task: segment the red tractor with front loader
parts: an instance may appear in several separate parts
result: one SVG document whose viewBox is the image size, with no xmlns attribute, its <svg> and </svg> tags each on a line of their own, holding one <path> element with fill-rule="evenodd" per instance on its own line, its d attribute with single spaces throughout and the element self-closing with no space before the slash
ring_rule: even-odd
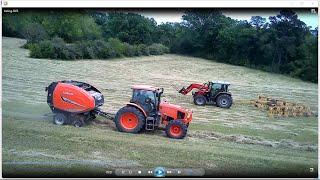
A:
<svg viewBox="0 0 320 180">
<path fill-rule="evenodd" d="M 194 83 L 190 84 L 187 88 L 184 87 L 177 91 L 183 95 L 187 95 L 189 92 L 193 91 L 192 93 L 194 101 L 194 104 L 198 105 L 203 106 L 207 104 L 214 104 L 219 107 L 224 108 L 230 108 L 233 102 L 232 95 L 228 88 L 230 84 L 231 83 L 220 81 L 212 82 L 210 81 L 206 83 Z"/>
<path fill-rule="evenodd" d="M 47 102 L 49 106 L 54 113 L 54 123 L 59 125 L 68 124 L 72 124 L 77 127 L 83 126 L 86 121 L 94 119 L 96 115 L 100 115 L 106 118 L 113 120 L 118 130 L 122 132 L 133 133 L 137 133 L 144 130 L 148 131 L 152 131 L 156 129 L 163 129 L 169 138 L 181 139 L 186 136 L 189 124 L 192 120 L 192 111 L 177 105 L 171 104 L 167 102 L 161 102 L 161 96 L 163 92 L 163 88 L 159 88 L 145 85 L 136 85 L 132 87 L 133 91 L 131 100 L 114 115 L 110 113 L 104 112 L 99 108 L 104 102 L 104 97 L 98 89 L 86 83 L 75 81 L 58 81 L 50 84 L 45 90 L 48 91 Z"/>
</svg>

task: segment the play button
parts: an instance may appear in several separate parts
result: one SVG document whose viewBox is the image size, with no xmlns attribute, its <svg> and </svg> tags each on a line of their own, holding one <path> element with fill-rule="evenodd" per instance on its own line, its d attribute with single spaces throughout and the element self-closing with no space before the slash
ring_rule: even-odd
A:
<svg viewBox="0 0 320 180">
<path fill-rule="evenodd" d="M 165 175 L 165 169 L 161 167 L 156 167 L 158 168 L 155 168 L 154 172 L 154 176 L 157 177 L 164 177 Z"/>
</svg>

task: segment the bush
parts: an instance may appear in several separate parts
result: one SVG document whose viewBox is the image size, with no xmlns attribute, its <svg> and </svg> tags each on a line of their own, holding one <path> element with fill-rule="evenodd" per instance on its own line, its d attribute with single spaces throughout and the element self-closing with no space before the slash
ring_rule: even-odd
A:
<svg viewBox="0 0 320 180">
<path fill-rule="evenodd" d="M 122 45 L 115 41 L 110 43 L 111 42 L 106 42 L 103 40 L 95 40 L 92 45 L 92 47 L 97 57 L 97 58 L 101 58 L 104 59 L 117 57 L 122 56 L 122 52 L 118 52 L 121 50 L 123 50 L 123 49 Z M 116 45 L 116 47 L 113 46 L 112 43 L 115 43 Z M 119 49 L 116 49 L 117 48 Z"/>
<path fill-rule="evenodd" d="M 139 44 L 141 45 L 138 45 L 139 50 L 141 51 L 142 55 L 149 56 L 150 54 L 149 48 L 144 44 Z"/>
<path fill-rule="evenodd" d="M 124 54 L 123 55 L 127 57 L 130 57 L 135 56 L 136 53 L 134 47 L 131 45 L 127 43 L 123 43 L 124 50 Z"/>
<path fill-rule="evenodd" d="M 80 41 L 82 42 L 77 42 L 75 45 L 78 52 L 80 53 L 79 56 L 80 59 L 93 59 L 97 58 L 95 52 L 93 48 L 90 44 L 92 42 L 88 41 L 90 42 Z"/>
<path fill-rule="evenodd" d="M 70 60 L 75 59 L 79 59 L 79 58 L 81 54 L 81 53 L 78 52 L 75 45 L 73 44 L 69 44 L 71 45 L 66 45 L 65 49 L 64 50 L 64 54 L 62 55 L 65 55 L 61 57 L 61 59 L 65 59 Z"/>
<path fill-rule="evenodd" d="M 161 55 L 165 53 L 168 53 L 169 52 L 169 48 L 168 48 L 165 46 L 161 44 L 153 43 L 155 44 L 153 44 L 148 47 L 149 49 L 150 54 L 153 55 Z"/>
<path fill-rule="evenodd" d="M 22 31 L 23 36 L 27 41 L 29 43 L 34 43 L 42 41 L 46 39 L 47 38 L 47 34 L 45 30 L 41 24 L 35 23 L 30 23 L 32 24 L 28 24 Z"/>
<path fill-rule="evenodd" d="M 119 39 L 115 38 L 110 38 L 109 37 L 108 42 L 110 45 L 114 50 L 115 56 L 113 57 L 120 57 L 124 56 L 125 49 L 124 45 Z"/>
<path fill-rule="evenodd" d="M 169 49 L 161 44 L 152 44 L 151 46 L 147 46 L 143 44 L 137 45 L 131 45 L 127 43 L 124 43 L 119 40 L 114 38 L 110 38 L 107 42 L 101 39 L 96 40 L 92 41 L 80 41 L 76 43 L 70 44 L 65 43 L 61 38 L 55 37 L 51 41 L 47 40 L 36 43 L 29 43 L 24 46 L 31 51 L 30 56 L 36 58 L 42 58 L 63 59 L 67 60 L 76 59 L 106 59 L 125 56 L 128 57 L 146 55 L 158 55 L 166 53 Z"/>
<path fill-rule="evenodd" d="M 55 59 L 67 59 L 65 60 L 78 59 L 81 55 L 81 53 L 77 52 L 77 51 L 76 47 L 72 44 L 68 45 L 63 41 L 63 39 L 56 37 L 57 38 L 53 38 L 51 42 L 54 48 L 54 52 L 53 57 Z"/>
<path fill-rule="evenodd" d="M 31 47 L 32 46 L 36 44 L 34 43 L 25 43 L 25 44 L 21 46 L 21 48 L 30 49 Z"/>
<path fill-rule="evenodd" d="M 68 60 L 73 59 L 79 59 L 81 56 L 81 54 L 73 43 L 68 45 L 60 38 L 55 38 L 50 41 L 47 40 L 25 46 L 30 50 L 30 56 L 36 58 L 45 58 L 60 59 L 64 59 Z"/>
<path fill-rule="evenodd" d="M 135 56 L 142 56 L 143 54 L 142 50 L 139 45 L 133 45 L 134 55 Z"/>
<path fill-rule="evenodd" d="M 89 46 L 89 47 L 91 46 L 93 50 L 93 51 L 97 58 L 109 58 L 110 56 L 108 44 L 105 41 L 101 40 L 96 40 L 92 42 Z"/>
<path fill-rule="evenodd" d="M 29 44 L 28 47 L 30 50 L 30 56 L 34 58 L 52 58 L 54 53 L 54 48 L 51 42 L 47 40 L 45 41 L 43 41 L 37 44 Z"/>
</svg>

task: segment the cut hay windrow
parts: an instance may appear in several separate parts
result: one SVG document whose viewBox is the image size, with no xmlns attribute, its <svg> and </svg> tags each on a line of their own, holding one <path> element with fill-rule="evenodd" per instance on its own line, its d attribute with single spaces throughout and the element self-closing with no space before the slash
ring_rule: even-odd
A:
<svg viewBox="0 0 320 180">
<path fill-rule="evenodd" d="M 286 101 L 281 99 L 276 99 L 276 98 L 259 95 L 257 100 L 252 100 L 251 103 L 252 104 L 256 107 L 262 110 L 266 110 L 268 114 L 268 116 L 275 117 L 307 117 L 316 116 L 316 114 L 311 111 L 310 107 L 299 103 L 295 103 Z"/>
</svg>

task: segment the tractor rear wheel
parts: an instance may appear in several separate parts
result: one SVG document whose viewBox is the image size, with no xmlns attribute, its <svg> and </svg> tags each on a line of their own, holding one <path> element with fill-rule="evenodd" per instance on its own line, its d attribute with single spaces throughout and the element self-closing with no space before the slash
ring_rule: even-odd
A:
<svg viewBox="0 0 320 180">
<path fill-rule="evenodd" d="M 62 125 L 67 123 L 67 119 L 68 120 L 66 115 L 62 113 L 56 113 L 54 116 L 53 121 L 54 119 L 54 124 L 58 125 Z"/>
<path fill-rule="evenodd" d="M 144 126 L 145 122 L 145 118 L 142 112 L 138 109 L 134 107 L 129 106 L 125 106 L 118 111 L 115 117 L 115 124 L 119 132 L 137 133 L 140 132 Z"/>
<path fill-rule="evenodd" d="M 184 124 L 183 123 L 182 121 L 176 120 L 172 120 L 172 122 L 171 120 L 167 126 L 166 125 L 165 131 L 168 137 L 176 139 L 182 139 L 186 136 L 188 127 Z"/>
<path fill-rule="evenodd" d="M 203 106 L 206 104 L 206 98 L 202 95 L 198 95 L 194 96 L 194 104 L 198 105 Z"/>
<path fill-rule="evenodd" d="M 232 97 L 230 95 L 226 94 L 222 94 L 218 96 L 216 100 L 216 103 L 218 107 L 225 108 L 230 108 L 233 102 Z"/>
</svg>

